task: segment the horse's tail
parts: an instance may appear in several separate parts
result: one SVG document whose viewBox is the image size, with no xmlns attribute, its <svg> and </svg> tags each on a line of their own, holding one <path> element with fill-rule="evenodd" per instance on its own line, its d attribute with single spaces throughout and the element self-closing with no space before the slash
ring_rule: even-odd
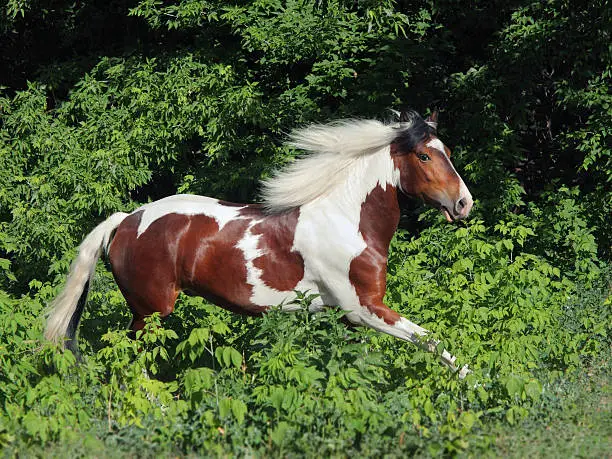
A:
<svg viewBox="0 0 612 459">
<path fill-rule="evenodd" d="M 77 349 L 75 337 L 77 329 L 87 298 L 90 282 L 94 274 L 96 264 L 102 249 L 107 250 L 112 233 L 129 214 L 119 212 L 114 214 L 91 231 L 85 238 L 80 246 L 78 255 L 72 265 L 64 288 L 50 305 L 44 337 L 48 340 L 58 343 L 76 353 Z"/>
</svg>

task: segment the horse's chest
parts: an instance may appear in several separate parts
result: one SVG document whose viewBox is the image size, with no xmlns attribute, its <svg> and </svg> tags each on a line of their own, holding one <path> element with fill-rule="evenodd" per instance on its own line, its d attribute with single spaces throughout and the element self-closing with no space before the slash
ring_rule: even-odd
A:
<svg viewBox="0 0 612 459">
<path fill-rule="evenodd" d="M 305 268 L 308 274 L 323 280 L 331 275 L 346 274 L 347 280 L 350 261 L 361 253 L 367 247 L 359 230 L 359 213 L 349 213 L 335 214 L 329 210 L 304 206 L 300 215 L 300 219 L 296 228 L 293 244 L 293 249 L 301 254 L 305 261 Z"/>
</svg>

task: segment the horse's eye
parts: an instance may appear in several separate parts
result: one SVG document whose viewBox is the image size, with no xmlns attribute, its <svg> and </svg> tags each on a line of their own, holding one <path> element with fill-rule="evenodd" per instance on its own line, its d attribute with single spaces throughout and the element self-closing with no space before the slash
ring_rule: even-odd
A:
<svg viewBox="0 0 612 459">
<path fill-rule="evenodd" d="M 429 161 L 432 159 L 426 154 L 422 154 L 422 153 L 417 155 L 420 161 L 424 162 Z"/>
</svg>

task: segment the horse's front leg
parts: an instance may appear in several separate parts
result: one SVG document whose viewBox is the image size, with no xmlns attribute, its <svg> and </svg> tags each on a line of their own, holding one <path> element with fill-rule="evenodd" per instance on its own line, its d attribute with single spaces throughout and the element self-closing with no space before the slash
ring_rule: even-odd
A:
<svg viewBox="0 0 612 459">
<path fill-rule="evenodd" d="M 438 340 L 425 338 L 429 333 L 429 331 L 412 322 L 391 309 L 381 301 L 375 301 L 371 304 L 365 305 L 361 305 L 355 308 L 342 307 L 349 312 L 346 316 L 349 321 L 357 325 L 363 325 L 398 338 L 415 344 L 425 350 L 431 352 L 435 352 L 439 344 Z M 444 349 L 439 357 L 443 363 L 453 371 L 458 371 L 460 379 L 463 379 L 470 371 L 466 365 L 459 369 L 455 365 L 456 357 L 452 356 L 448 351 Z"/>
</svg>

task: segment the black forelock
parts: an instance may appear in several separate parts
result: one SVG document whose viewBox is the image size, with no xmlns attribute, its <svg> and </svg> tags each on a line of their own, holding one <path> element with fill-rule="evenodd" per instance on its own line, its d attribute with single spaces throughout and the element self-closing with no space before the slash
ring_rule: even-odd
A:
<svg viewBox="0 0 612 459">
<path fill-rule="evenodd" d="M 398 144 L 400 150 L 405 152 L 412 151 L 417 145 L 436 133 L 436 129 L 425 121 L 417 111 L 410 110 L 410 111 L 400 113 L 400 124 L 397 128 L 398 134 L 394 141 Z"/>
</svg>

